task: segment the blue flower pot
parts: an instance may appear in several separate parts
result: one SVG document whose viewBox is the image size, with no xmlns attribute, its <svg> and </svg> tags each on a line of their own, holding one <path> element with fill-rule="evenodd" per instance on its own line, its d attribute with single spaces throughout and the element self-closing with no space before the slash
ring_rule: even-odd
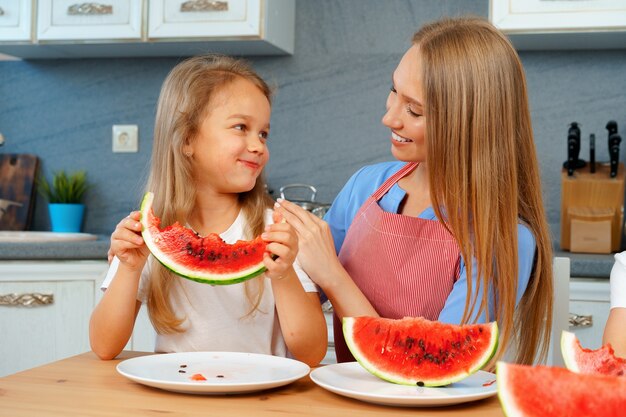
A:
<svg viewBox="0 0 626 417">
<path fill-rule="evenodd" d="M 53 232 L 78 233 L 81 231 L 84 214 L 85 206 L 84 204 L 54 204 L 52 202 L 49 206 L 49 211 L 52 229 Z"/>
</svg>

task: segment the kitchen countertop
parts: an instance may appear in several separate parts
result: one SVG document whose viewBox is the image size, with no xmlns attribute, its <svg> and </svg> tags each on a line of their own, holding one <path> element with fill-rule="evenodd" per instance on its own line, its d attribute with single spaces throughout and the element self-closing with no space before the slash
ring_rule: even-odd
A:
<svg viewBox="0 0 626 417">
<path fill-rule="evenodd" d="M 98 235 L 98 239 L 91 241 L 61 242 L 31 243 L 0 243 L 0 260 L 61 260 L 106 259 L 111 237 L 107 235 Z M 608 278 L 614 261 L 613 254 L 590 254 L 572 253 L 560 250 L 555 243 L 555 256 L 569 257 L 571 261 L 571 277 Z"/>
<path fill-rule="evenodd" d="M 504 415 L 496 395 L 483 400 L 442 407 L 428 408 L 394 407 L 371 404 L 334 394 L 316 385 L 306 376 L 286 386 L 263 391 L 237 395 L 196 395 L 180 394 L 149 387 L 133 382 L 116 372 L 115 366 L 123 359 L 146 354 L 137 352 L 123 352 L 117 359 L 109 361 L 100 360 L 90 352 L 0 378 L 0 409 L 4 415 L 16 417 L 23 416 L 99 416 L 103 417 L 176 415 L 185 416 L 281 416 L 343 416 L 347 417 L 388 416 L 398 417 L 419 415 L 500 417 Z"/>
<path fill-rule="evenodd" d="M 97 240 L 57 242 L 40 242 L 8 243 L 4 242 L 0 243 L 0 260 L 81 260 L 86 259 L 99 260 L 107 258 L 107 253 L 110 243 L 110 236 L 106 235 L 98 235 Z"/>
</svg>

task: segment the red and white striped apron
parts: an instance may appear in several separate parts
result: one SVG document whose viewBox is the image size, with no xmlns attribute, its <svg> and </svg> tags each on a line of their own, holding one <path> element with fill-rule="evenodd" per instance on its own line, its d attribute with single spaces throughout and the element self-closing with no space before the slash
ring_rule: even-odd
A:
<svg viewBox="0 0 626 417">
<path fill-rule="evenodd" d="M 408 163 L 383 183 L 366 201 L 359 210 L 348 230 L 339 254 L 341 263 L 381 317 L 397 319 L 407 316 L 415 317 L 420 316 L 436 321 L 459 274 L 460 254 L 458 245 L 453 237 L 439 221 L 407 216 L 383 211 L 377 202 L 397 182 L 416 168 L 417 163 Z M 335 351 L 339 362 L 353 361 L 342 334 L 341 323 L 335 315 L 334 320 Z"/>
</svg>

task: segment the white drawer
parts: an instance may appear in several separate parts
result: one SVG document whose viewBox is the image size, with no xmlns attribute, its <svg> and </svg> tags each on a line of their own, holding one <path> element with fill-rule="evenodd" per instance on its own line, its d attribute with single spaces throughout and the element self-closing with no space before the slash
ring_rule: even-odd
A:
<svg viewBox="0 0 626 417">
<path fill-rule="evenodd" d="M 141 39 L 142 10 L 143 0 L 104 0 L 89 2 L 84 2 L 80 0 L 38 0 L 38 23 L 37 27 L 38 39 L 42 41 L 66 40 L 116 40 L 125 39 L 134 40 Z"/>
</svg>

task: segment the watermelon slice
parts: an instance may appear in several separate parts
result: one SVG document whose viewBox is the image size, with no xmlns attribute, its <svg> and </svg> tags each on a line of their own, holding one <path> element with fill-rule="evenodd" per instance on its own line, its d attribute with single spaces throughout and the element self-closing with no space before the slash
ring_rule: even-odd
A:
<svg viewBox="0 0 626 417">
<path fill-rule="evenodd" d="M 421 318 L 413 318 L 407 317 L 399 320 L 369 317 L 344 317 L 343 322 L 343 332 L 348 347 L 355 358 L 366 370 L 384 380 L 402 385 L 435 386 L 447 385 L 465 378 L 478 370 L 488 362 L 495 352 L 498 342 L 498 330 L 496 322 L 486 324 L 460 325 L 446 324 Z"/>
<path fill-rule="evenodd" d="M 624 416 L 626 411 L 626 378 L 621 378 L 604 375 L 577 374 L 564 368 L 556 367 L 516 365 L 498 362 L 497 367 L 497 373 L 498 395 L 505 413 L 509 417 L 613 417 Z"/>
<path fill-rule="evenodd" d="M 163 229 L 160 228 L 160 219 L 154 215 L 152 208 L 154 194 L 148 191 L 142 200 L 141 211 L 142 236 L 152 255 L 167 268 L 180 276 L 197 282 L 218 285 L 224 285 L 242 282 L 262 274 L 266 269 L 263 263 L 263 255 L 266 249 L 266 242 L 259 237 L 251 241 L 238 241 L 234 244 L 228 244 L 223 241 L 218 234 L 213 233 L 204 237 L 200 236 L 190 229 L 180 225 L 178 222 Z"/>
<path fill-rule="evenodd" d="M 580 342 L 576 337 L 574 333 L 563 331 L 561 339 L 561 350 L 566 367 L 570 370 L 577 373 L 592 374 L 600 374 L 618 376 L 624 376 L 626 373 L 626 359 L 615 356 L 613 348 L 608 344 L 596 350 L 582 348 Z"/>
</svg>

